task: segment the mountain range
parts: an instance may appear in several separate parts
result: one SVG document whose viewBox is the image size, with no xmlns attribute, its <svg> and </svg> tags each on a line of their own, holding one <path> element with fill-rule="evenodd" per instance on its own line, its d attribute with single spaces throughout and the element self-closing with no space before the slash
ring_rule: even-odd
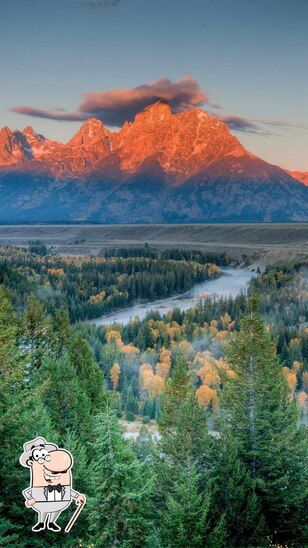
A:
<svg viewBox="0 0 308 548">
<path fill-rule="evenodd" d="M 65 144 L 49 140 L 28 127 L 21 131 L 12 131 L 6 127 L 0 130 L 0 223 L 39 222 L 150 223 L 239 222 L 297 222 L 308 221 L 308 173 L 291 172 L 270 164 L 250 153 L 230 131 L 227 125 L 200 109 L 195 108 L 174 114 L 166 102 L 158 101 L 138 113 L 133 122 L 126 122 L 118 132 L 109 131 L 100 120 L 92 118 L 86 121 L 72 139 Z"/>
</svg>

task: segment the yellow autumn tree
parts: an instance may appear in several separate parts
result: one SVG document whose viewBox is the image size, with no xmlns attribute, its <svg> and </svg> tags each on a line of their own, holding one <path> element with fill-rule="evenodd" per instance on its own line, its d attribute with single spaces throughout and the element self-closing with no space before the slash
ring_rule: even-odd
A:
<svg viewBox="0 0 308 548">
<path fill-rule="evenodd" d="M 295 373 L 296 373 L 301 369 L 302 365 L 302 363 L 296 360 L 293 363 L 293 364 L 292 368 Z"/>
<path fill-rule="evenodd" d="M 160 395 L 163 391 L 165 382 L 164 383 L 164 379 L 157 374 L 154 374 L 152 366 L 149 364 L 144 364 L 139 368 L 140 379 L 139 381 L 141 390 L 145 390 L 150 398 L 155 398 Z"/>
<path fill-rule="evenodd" d="M 287 367 L 283 367 L 283 375 L 284 375 L 286 379 L 291 392 L 293 394 L 295 390 L 297 381 L 296 373 L 291 370 Z"/>
<path fill-rule="evenodd" d="M 122 344 L 122 340 L 121 335 L 118 331 L 114 330 L 109 330 L 106 335 L 106 339 L 107 343 L 114 342 L 116 342 L 120 347 Z"/>
<path fill-rule="evenodd" d="M 162 394 L 165 384 L 164 379 L 162 379 L 159 375 L 155 375 L 153 374 L 146 377 L 145 382 L 145 388 L 147 389 L 149 397 L 151 398 L 155 398 Z"/>
<path fill-rule="evenodd" d="M 101 291 L 99 294 L 90 296 L 90 302 L 95 304 L 99 302 L 103 301 L 106 295 L 106 293 L 105 291 Z"/>
<path fill-rule="evenodd" d="M 145 363 L 141 365 L 139 369 L 139 382 L 140 388 L 141 390 L 145 389 L 145 378 L 149 375 L 153 375 L 153 370 L 152 365 L 148 363 Z"/>
<path fill-rule="evenodd" d="M 220 317 L 220 320 L 222 325 L 224 329 L 230 331 L 234 326 L 235 322 L 233 320 L 232 322 L 231 316 L 227 313 L 225 313 L 225 315 Z"/>
<path fill-rule="evenodd" d="M 305 391 L 301 391 L 298 396 L 298 406 L 301 413 L 301 414 L 305 414 L 306 410 L 307 412 L 308 397 Z"/>
<path fill-rule="evenodd" d="M 196 391 L 196 395 L 199 405 L 204 406 L 202 407 L 208 408 L 210 404 L 212 404 L 215 411 L 219 410 L 218 409 L 218 399 L 216 390 L 212 389 L 209 386 L 205 385 L 201 385 Z"/>
<path fill-rule="evenodd" d="M 306 393 L 308 392 L 308 372 L 304 372 L 302 376 L 303 386 Z"/>
<path fill-rule="evenodd" d="M 115 362 L 110 371 L 110 375 L 114 390 L 117 390 L 121 370 L 119 364 L 116 362 Z"/>
<path fill-rule="evenodd" d="M 168 350 L 164 347 L 162 347 L 160 354 L 160 360 L 156 365 L 156 374 L 165 380 L 167 378 L 171 365 L 171 351 Z"/>
</svg>

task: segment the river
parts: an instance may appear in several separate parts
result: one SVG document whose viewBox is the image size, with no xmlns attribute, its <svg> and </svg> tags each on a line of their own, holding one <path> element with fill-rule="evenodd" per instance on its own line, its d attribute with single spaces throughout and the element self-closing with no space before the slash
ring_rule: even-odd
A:
<svg viewBox="0 0 308 548">
<path fill-rule="evenodd" d="M 183 294 L 152 302 L 144 303 L 138 303 L 128 308 L 119 310 L 113 313 L 105 315 L 89 322 L 97 326 L 104 325 L 109 325 L 115 322 L 119 323 L 123 325 L 127 325 L 131 319 L 138 316 L 141 321 L 150 310 L 158 310 L 162 315 L 175 308 L 179 308 L 183 311 L 188 309 L 197 304 L 199 300 L 208 296 L 226 297 L 231 295 L 233 297 L 237 295 L 243 290 L 247 289 L 248 284 L 255 273 L 247 269 L 231 268 L 222 268 L 223 275 L 214 280 L 197 284 L 191 289 Z"/>
</svg>

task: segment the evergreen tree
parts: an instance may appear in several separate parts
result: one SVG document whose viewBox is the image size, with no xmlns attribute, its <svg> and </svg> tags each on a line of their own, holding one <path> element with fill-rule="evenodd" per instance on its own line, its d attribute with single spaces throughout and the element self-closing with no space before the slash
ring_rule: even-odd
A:
<svg viewBox="0 0 308 548">
<path fill-rule="evenodd" d="M 55 424 L 60 435 L 64 436 L 68 428 L 79 433 L 80 439 L 87 440 L 90 433 L 92 424 L 91 411 L 91 404 L 89 399 L 79 380 L 76 369 L 72 364 L 67 354 L 61 358 L 57 359 L 51 358 L 47 358 L 43 364 L 39 376 L 37 375 L 35 381 L 38 386 L 41 382 L 41 375 L 45 379 L 44 394 L 44 402 Z"/>
<path fill-rule="evenodd" d="M 73 457 L 73 466 L 72 470 L 73 488 L 79 492 L 85 494 L 87 501 L 91 498 L 92 494 L 91 490 L 92 486 L 89 470 L 90 464 L 89 452 L 86 444 L 81 442 L 77 433 L 70 430 L 67 430 L 65 435 L 60 443 L 60 447 L 63 447 L 71 453 Z M 83 539 L 87 537 L 89 525 L 88 520 L 88 511 L 82 511 L 69 535 L 73 546 L 77 546 L 77 539 L 82 538 Z M 64 527 L 69 522 L 70 516 L 75 512 L 76 508 L 74 501 L 70 505 L 69 511 L 64 512 L 60 517 L 59 524 Z"/>
<path fill-rule="evenodd" d="M 225 533 L 222 521 L 212 524 L 210 517 L 211 496 L 207 476 L 210 441 L 205 420 L 204 410 L 199 406 L 196 398 L 188 384 L 187 374 L 183 368 L 183 363 L 179 363 L 170 382 L 168 391 L 164 396 L 164 410 L 163 424 L 159 423 L 161 439 L 157 445 L 155 456 L 155 475 L 156 479 L 154 501 L 157 512 L 157 520 L 164 546 L 177 546 L 181 547 L 192 546 L 223 546 Z M 181 381 L 186 379 L 186 387 L 181 391 Z M 175 401 L 178 405 L 175 411 Z"/>
<path fill-rule="evenodd" d="M 133 445 L 133 448 L 139 460 L 147 464 L 148 468 L 153 465 L 153 455 L 155 446 L 155 442 L 154 442 L 151 434 L 143 424 L 140 429 L 139 434 L 136 440 Z"/>
<path fill-rule="evenodd" d="M 205 472 L 208 466 L 208 462 L 210 443 L 210 439 L 207 428 L 204 410 L 200 407 L 194 394 L 190 390 L 186 399 L 179 401 L 176 414 L 174 416 L 173 421 L 167 430 L 164 422 L 162 429 L 160 419 L 158 423 L 161 439 L 158 445 L 158 452 L 164 455 L 168 455 L 167 461 L 171 462 L 170 459 L 175 463 L 183 461 L 189 456 L 198 464 L 198 470 Z M 168 403 L 166 393 L 164 399 L 165 404 Z M 173 400 L 174 392 L 171 391 L 170 396 Z M 167 474 L 171 479 L 172 473 L 168 472 Z M 167 476 L 164 481 L 168 481 Z"/>
<path fill-rule="evenodd" d="M 21 523 L 30 525 L 33 520 L 33 514 L 25 508 L 22 494 L 22 490 L 29 484 L 29 472 L 19 464 L 19 457 L 23 450 L 23 444 L 27 441 L 33 439 L 39 435 L 57 444 L 58 436 L 53 424 L 48 413 L 41 400 L 40 392 L 29 387 L 22 389 L 12 397 L 11 401 L 7 401 L 7 406 L 1 418 L 0 439 L 1 437 L 0 452 L 0 488 L 5 505 L 3 512 L 5 518 L 18 525 Z"/>
<path fill-rule="evenodd" d="M 107 396 L 104 387 L 104 380 L 103 375 L 97 363 L 93 359 L 90 349 L 87 343 L 84 339 L 81 334 L 77 334 L 77 336 L 72 340 L 69 351 L 70 361 L 75 368 L 79 379 L 80 385 L 84 390 L 88 397 L 91 403 L 91 409 L 94 414 L 100 412 Z"/>
<path fill-rule="evenodd" d="M 152 331 L 148 322 L 145 322 L 141 327 L 139 330 L 136 342 L 137 345 L 140 350 L 143 351 L 154 346 L 154 340 L 153 336 Z"/>
<path fill-rule="evenodd" d="M 4 402 L 3 398 L 6 390 L 8 387 L 10 393 L 14 388 L 18 388 L 23 379 L 24 373 L 24 363 L 21 359 L 20 352 L 16 342 L 17 330 L 18 326 L 16 316 L 11 303 L 9 291 L 2 285 L 0 285 L 0 378 L 1 382 L 0 387 L 0 405 Z"/>
<path fill-rule="evenodd" d="M 210 457 L 210 464 L 208 477 L 212 498 L 210 513 L 212 522 L 217 523 L 223 517 L 226 533 L 225 544 L 231 548 L 258 545 L 264 543 L 264 527 L 259 500 L 255 492 L 255 482 L 250 476 L 245 464 L 240 460 L 236 443 L 228 430 L 222 427 L 219 438 L 212 438 Z"/>
<path fill-rule="evenodd" d="M 176 365 L 172 375 L 166 382 L 165 389 L 160 399 L 161 403 L 161 406 L 159 418 L 159 428 L 161 433 L 167 432 L 172 429 L 175 422 L 178 411 L 179 405 L 185 401 L 189 397 L 191 390 L 191 383 L 186 364 L 186 357 L 183 353 L 179 353 L 177 359 Z"/>
<path fill-rule="evenodd" d="M 15 547 L 20 545 L 20 541 L 19 530 L 22 528 L 16 524 L 13 524 L 11 521 L 0 515 L 0 546 L 15 546 Z M 1 515 L 3 512 L 3 504 L 1 504 L 0 509 Z"/>
<path fill-rule="evenodd" d="M 209 527 L 208 518 L 210 503 L 210 495 L 200 488 L 201 481 L 196 465 L 189 456 L 176 468 L 177 474 L 177 480 L 174 484 L 172 489 L 166 495 L 165 507 L 159 513 L 160 532 L 163 542 L 163 546 L 172 546 L 181 548 L 209 546 L 206 542 Z M 217 548 L 223 544 L 222 543 L 216 544 Z"/>
<path fill-rule="evenodd" d="M 67 351 L 70 345 L 72 338 L 72 327 L 70 323 L 69 312 L 67 308 L 57 308 L 53 311 L 52 322 L 52 332 L 53 330 L 52 344 L 54 355 L 59 358 L 63 353 Z"/>
<path fill-rule="evenodd" d="M 43 305 L 31 294 L 27 300 L 26 307 L 23 314 L 21 329 L 21 344 L 25 347 L 28 354 L 27 358 L 30 366 L 30 371 L 38 368 L 41 366 L 43 357 L 50 347 L 51 331 L 51 326 L 46 317 Z"/>
<path fill-rule="evenodd" d="M 149 419 L 154 419 L 155 417 L 155 400 L 151 398 L 146 398 L 144 402 L 144 404 L 142 412 L 143 416 L 147 416 L 151 418 Z"/>
<path fill-rule="evenodd" d="M 126 397 L 125 411 L 127 415 L 127 413 L 131 413 L 135 415 L 138 414 L 138 402 L 137 398 L 133 395 L 132 387 L 129 385 L 127 390 Z"/>
<path fill-rule="evenodd" d="M 305 454 L 306 432 L 305 427 L 297 428 L 298 415 L 295 403 L 291 399 L 288 387 L 276 355 L 274 346 L 264 324 L 257 311 L 255 300 L 250 299 L 250 313 L 242 319 L 240 333 L 231 339 L 226 347 L 226 357 L 236 376 L 227 380 L 224 390 L 224 402 L 227 412 L 227 419 L 232 435 L 238 443 L 240 457 L 249 469 L 250 475 L 256 483 L 256 491 L 259 497 L 268 529 L 271 534 L 275 532 L 277 541 L 294 537 L 298 542 L 303 542 L 303 528 L 305 520 L 304 508 L 307 501 L 307 474 Z"/>
<path fill-rule="evenodd" d="M 108 403 L 104 412 L 95 417 L 95 424 L 93 450 L 93 467 L 92 471 L 93 487 L 93 497 L 89 511 L 90 529 L 95 546 L 108 546 L 112 547 L 119 546 L 126 548 L 141 547 L 146 545 L 146 539 L 152 528 L 149 509 L 150 496 L 152 488 L 152 478 L 149 470 L 138 460 L 128 442 L 124 440 L 121 428 L 118 420 Z"/>
</svg>

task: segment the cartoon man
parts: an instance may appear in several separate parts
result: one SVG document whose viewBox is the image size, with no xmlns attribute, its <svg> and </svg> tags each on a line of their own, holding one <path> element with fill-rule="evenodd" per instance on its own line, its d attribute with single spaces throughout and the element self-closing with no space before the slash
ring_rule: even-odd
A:
<svg viewBox="0 0 308 548">
<path fill-rule="evenodd" d="M 70 505 L 72 498 L 82 508 L 86 501 L 85 495 L 79 493 L 72 488 L 72 482 L 71 469 L 73 465 L 73 459 L 71 454 L 64 449 L 59 449 L 57 445 L 47 442 L 43 437 L 39 437 L 24 444 L 24 451 L 20 458 L 20 465 L 30 468 L 31 479 L 30 486 L 23 491 L 26 506 L 34 509 L 39 514 L 38 523 L 31 528 L 35 533 L 46 528 L 46 520 L 48 529 L 57 532 L 61 530 L 56 521 L 61 512 Z"/>
</svg>

